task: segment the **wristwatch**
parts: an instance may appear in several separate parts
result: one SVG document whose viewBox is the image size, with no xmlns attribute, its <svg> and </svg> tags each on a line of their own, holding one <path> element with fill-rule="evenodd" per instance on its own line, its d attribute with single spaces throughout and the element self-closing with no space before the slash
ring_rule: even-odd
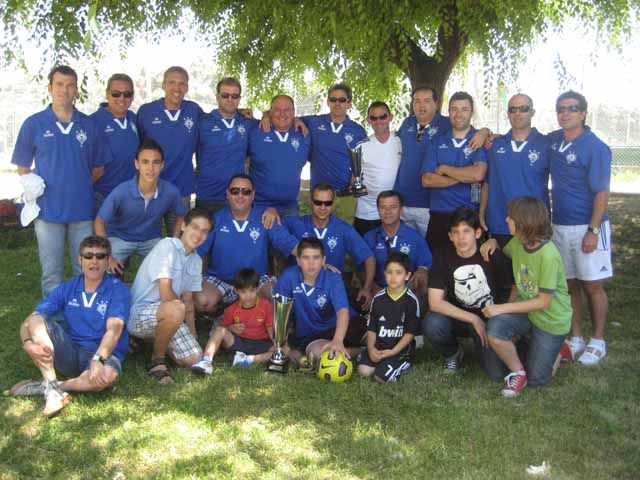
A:
<svg viewBox="0 0 640 480">
<path fill-rule="evenodd" d="M 104 365 L 105 361 L 105 359 L 97 353 L 96 352 L 92 358 L 92 361 L 98 361 Z"/>
<path fill-rule="evenodd" d="M 587 231 L 592 233 L 595 235 L 599 235 L 600 231 L 600 228 L 598 227 L 593 227 L 589 226 L 587 230 Z"/>
</svg>

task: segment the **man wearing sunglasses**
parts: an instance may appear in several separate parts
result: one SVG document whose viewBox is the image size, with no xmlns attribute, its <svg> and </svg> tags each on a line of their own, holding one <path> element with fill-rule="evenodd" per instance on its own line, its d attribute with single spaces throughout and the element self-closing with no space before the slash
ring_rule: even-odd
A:
<svg viewBox="0 0 640 480">
<path fill-rule="evenodd" d="M 226 77 L 219 81 L 216 87 L 216 97 L 218 108 L 203 116 L 198 124 L 198 133 L 196 195 L 196 205 L 200 208 L 205 208 L 213 214 L 218 210 L 226 206 L 226 188 L 230 177 L 239 173 L 243 173 L 248 150 L 249 135 L 258 123 L 254 118 L 247 118 L 238 111 L 242 90 L 240 82 L 232 77 Z"/>
<path fill-rule="evenodd" d="M 327 263 L 342 272 L 344 268 L 347 252 L 356 265 L 363 266 L 365 275 L 363 284 L 357 295 L 357 299 L 364 309 L 368 309 L 372 295 L 375 270 L 375 259 L 370 249 L 353 226 L 338 218 L 333 213 L 335 202 L 335 193 L 331 185 L 320 183 L 312 188 L 310 193 L 312 214 L 300 217 L 284 217 L 284 223 L 290 233 L 297 239 L 312 237 L 318 238 L 323 244 Z"/>
<path fill-rule="evenodd" d="M 195 189 L 195 177 L 193 165 L 193 156 L 196 151 L 198 132 L 198 123 L 203 112 L 198 104 L 184 99 L 188 89 L 189 77 L 187 72 L 183 67 L 173 66 L 165 71 L 163 79 L 162 88 L 165 94 L 164 98 L 147 103 L 140 107 L 137 114 L 137 125 L 141 139 L 148 137 L 153 138 L 162 148 L 164 155 L 164 167 L 161 174 L 161 178 L 175 185 L 180 190 L 186 210 L 190 208 L 190 198 Z M 176 217 L 170 212 L 164 219 L 168 232 L 173 232 L 175 228 Z"/>
<path fill-rule="evenodd" d="M 135 114 L 129 110 L 134 97 L 134 87 L 132 79 L 126 74 L 118 73 L 111 76 L 107 82 L 106 95 L 106 103 L 101 103 L 99 108 L 91 116 L 102 133 L 106 144 L 105 148 L 107 155 L 104 174 L 94 183 L 95 208 L 97 214 L 104 200 L 115 187 L 125 181 L 135 177 L 134 161 L 139 143 Z"/>
<path fill-rule="evenodd" d="M 43 294 L 47 294 L 63 282 L 65 237 L 69 244 L 69 252 L 79 252 L 80 241 L 92 233 L 92 223 L 95 216 L 93 182 L 104 173 L 105 155 L 104 143 L 96 125 L 89 117 L 75 109 L 74 102 L 78 91 L 76 71 L 67 66 L 56 66 L 49 74 L 48 91 L 52 102 L 44 111 L 34 114 L 24 122 L 17 137 L 12 159 L 19 175 L 35 174 L 45 182 L 44 194 L 37 200 L 39 213 L 35 221 L 35 230 L 42 273 L 41 286 Z M 70 259 L 75 276 L 81 272 L 76 254 L 72 253 Z"/>
<path fill-rule="evenodd" d="M 597 365 L 607 354 L 604 336 L 609 301 L 603 283 L 613 276 L 611 257 L 611 231 L 607 212 L 608 204 L 612 158 L 610 149 L 585 124 L 587 112 L 587 102 L 584 96 L 574 91 L 569 91 L 560 95 L 556 102 L 557 119 L 561 129 L 550 133 L 551 149 L 550 167 L 552 180 L 552 206 L 553 241 L 560 251 L 564 264 L 573 310 L 570 344 L 571 358 L 579 356 L 578 360 L 585 365 Z M 586 295 L 593 327 L 591 341 L 586 346 L 582 334 L 583 307 L 582 290 Z"/>
<path fill-rule="evenodd" d="M 524 94 L 515 94 L 508 102 L 507 113 L 511 128 L 507 134 L 494 139 L 488 153 L 488 172 L 483 185 L 479 213 L 482 228 L 490 233 L 497 241 L 502 249 L 511 238 L 505 218 L 507 217 L 507 205 L 512 199 L 524 196 L 531 196 L 543 200 L 549 209 L 549 194 L 548 190 L 550 142 L 546 136 L 539 133 L 531 124 L 535 112 L 531 98 Z"/>
<path fill-rule="evenodd" d="M 378 100 L 370 104 L 367 114 L 369 124 L 372 128 L 374 133 L 369 137 L 369 141 L 362 143 L 363 178 L 368 194 L 358 198 L 353 224 L 358 233 L 363 236 L 370 230 L 380 225 L 380 219 L 376 203 L 377 197 L 380 192 L 393 189 L 401 157 L 401 139 L 391 133 L 390 126 L 393 117 L 387 104 Z"/>
<path fill-rule="evenodd" d="M 311 138 L 305 136 L 294 128 L 294 119 L 295 111 L 293 99 L 287 95 L 277 95 L 272 99 L 269 113 L 271 128 L 267 133 L 261 129 L 255 129 L 250 133 L 249 144 L 250 163 L 249 172 L 255 183 L 255 200 L 257 205 L 275 208 L 281 217 L 289 215 L 298 215 L 298 197 L 300 189 L 300 178 L 302 170 L 309 158 Z"/>
<path fill-rule="evenodd" d="M 187 212 L 178 189 L 170 183 L 159 178 L 164 164 L 162 148 L 152 139 L 147 138 L 142 143 L 135 154 L 135 170 L 138 172 L 136 176 L 120 184 L 107 196 L 94 221 L 94 229 L 96 234 L 104 237 L 108 236 L 112 247 L 112 253 L 109 263 L 109 272 L 121 276 L 127 259 L 136 253 L 145 257 L 160 240 L 162 235 L 160 227 L 163 216 L 172 211 L 177 220 L 172 235 L 177 238 L 180 234 L 184 216 Z"/>
<path fill-rule="evenodd" d="M 217 211 L 214 216 L 214 227 L 203 244 L 198 248 L 198 252 L 205 262 L 205 274 L 202 292 L 198 292 L 195 297 L 197 311 L 211 313 L 221 304 L 230 304 L 237 300 L 237 294 L 233 286 L 233 278 L 237 271 L 243 268 L 254 268 L 260 275 L 260 287 L 258 292 L 261 297 L 270 299 L 273 280 L 268 274 L 269 260 L 268 252 L 271 245 L 286 258 L 295 251 L 297 241 L 281 224 L 275 224 L 268 230 L 263 224 L 262 217 L 266 208 L 254 205 L 255 192 L 253 179 L 245 174 L 236 174 L 229 180 L 227 191 L 228 206 Z"/>
<path fill-rule="evenodd" d="M 422 234 L 426 236 L 430 217 L 430 194 L 429 189 L 424 187 L 421 181 L 422 167 L 426 151 L 432 140 L 438 134 L 448 134 L 452 128 L 449 118 L 440 114 L 439 109 L 440 95 L 432 86 L 424 85 L 417 85 L 412 92 L 412 106 L 413 114 L 405 119 L 397 133 L 401 140 L 402 146 L 402 156 L 395 183 L 394 189 L 402 194 L 406 202 L 403 211 L 403 220 Z M 475 150 L 481 148 L 490 133 L 488 129 L 484 128 L 474 132 L 467 146 Z"/>
<path fill-rule="evenodd" d="M 82 273 L 52 290 L 21 325 L 20 336 L 25 351 L 42 373 L 43 380 L 26 380 L 15 385 L 10 392 L 12 396 L 44 396 L 46 404 L 42 414 L 48 418 L 58 414 L 71 399 L 67 392 L 98 392 L 112 385 L 121 373 L 121 364 L 128 350 L 128 335 L 125 326 L 128 320 L 131 297 L 127 286 L 106 272 L 110 250 L 108 239 L 90 235 L 81 241 L 78 258 Z M 57 373 L 68 378 L 63 381 L 57 380 Z M 54 317 L 62 314 L 63 321 L 59 322 Z"/>
</svg>

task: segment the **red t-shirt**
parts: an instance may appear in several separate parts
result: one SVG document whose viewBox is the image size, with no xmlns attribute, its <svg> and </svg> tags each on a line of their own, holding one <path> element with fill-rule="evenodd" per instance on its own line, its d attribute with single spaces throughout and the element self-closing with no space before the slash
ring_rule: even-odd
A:
<svg viewBox="0 0 640 480">
<path fill-rule="evenodd" d="M 259 298 L 255 307 L 251 308 L 243 308 L 239 300 L 227 307 L 224 312 L 223 326 L 228 326 L 235 323 L 241 323 L 245 325 L 245 328 L 240 336 L 243 338 L 254 340 L 268 340 L 269 336 L 266 329 L 273 326 L 273 308 L 270 302 L 263 298 Z"/>
</svg>

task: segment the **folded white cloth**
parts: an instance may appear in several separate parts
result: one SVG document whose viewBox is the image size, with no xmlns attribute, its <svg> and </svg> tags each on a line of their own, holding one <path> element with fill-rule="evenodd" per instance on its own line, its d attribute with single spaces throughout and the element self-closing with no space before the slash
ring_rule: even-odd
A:
<svg viewBox="0 0 640 480">
<path fill-rule="evenodd" d="M 41 208 L 37 205 L 36 200 L 44 193 L 45 187 L 44 180 L 38 175 L 34 173 L 30 173 L 20 176 L 20 181 L 23 187 L 24 191 L 23 195 L 24 205 L 21 212 L 21 223 L 25 227 L 38 217 Z"/>
</svg>

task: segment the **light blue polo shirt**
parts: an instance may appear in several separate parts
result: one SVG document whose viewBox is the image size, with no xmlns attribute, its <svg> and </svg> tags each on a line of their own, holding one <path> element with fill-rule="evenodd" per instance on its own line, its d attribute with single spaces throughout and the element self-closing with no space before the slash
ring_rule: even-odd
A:
<svg viewBox="0 0 640 480">
<path fill-rule="evenodd" d="M 310 174 L 312 187 L 320 183 L 326 183 L 330 185 L 336 190 L 342 190 L 349 187 L 351 179 L 350 150 L 366 139 L 367 135 L 365 129 L 348 117 L 340 124 L 336 124 L 331 121 L 329 114 L 305 116 L 300 118 L 308 127 L 312 141 L 310 162 L 311 162 Z"/>
<path fill-rule="evenodd" d="M 287 268 L 280 276 L 273 292 L 293 299 L 293 311 L 295 318 L 295 334 L 297 339 L 303 339 L 316 334 L 328 331 L 336 327 L 337 317 L 337 312 L 343 308 L 349 308 L 347 296 L 341 275 L 322 268 L 317 278 L 314 285 L 306 285 L 303 281 L 303 275 L 298 265 Z"/>
<path fill-rule="evenodd" d="M 269 206 L 277 208 L 291 208 L 297 206 L 300 187 L 300 178 L 302 170 L 309 157 L 311 140 L 309 136 L 305 138 L 292 127 L 286 132 L 279 132 L 273 129 L 267 133 L 263 132 L 261 128 L 256 128 L 250 133 L 249 150 L 251 158 L 249 173 L 253 180 L 256 192 L 255 201 L 256 205 Z"/>
<path fill-rule="evenodd" d="M 273 245 L 285 258 L 289 255 L 297 243 L 296 238 L 292 236 L 284 226 L 275 224 L 269 231 L 262 225 L 262 215 L 265 209 L 261 207 L 254 206 L 247 220 L 236 220 L 233 216 L 231 210 L 228 206 L 214 213 L 214 227 L 210 232 L 205 242 L 198 249 L 198 253 L 202 256 L 209 255 L 207 274 L 220 279 L 227 283 L 231 283 L 236 272 L 242 268 L 253 267 L 261 276 L 268 273 L 268 246 Z"/>
<path fill-rule="evenodd" d="M 197 169 L 196 194 L 198 199 L 209 201 L 226 201 L 226 190 L 229 179 L 234 175 L 244 173 L 244 165 L 248 152 L 249 134 L 258 124 L 258 120 L 246 118 L 238 113 L 230 119 L 224 119 L 217 109 L 201 117 L 198 127 L 199 135 L 197 153 Z"/>
<path fill-rule="evenodd" d="M 100 209 L 98 215 L 107 225 L 107 233 L 109 237 L 116 237 L 129 242 L 143 242 L 155 238 L 161 237 L 161 220 L 168 211 L 172 211 L 178 217 L 184 216 L 187 212 L 178 189 L 168 182 L 160 179 L 154 196 L 148 201 L 144 198 L 138 187 L 138 179 L 137 177 L 120 184 L 108 195 Z"/>
<path fill-rule="evenodd" d="M 505 135 L 494 140 L 491 148 L 488 152 L 488 172 L 486 180 L 488 184 L 488 198 L 485 219 L 491 234 L 508 235 L 509 229 L 505 219 L 507 215 L 507 205 L 512 199 L 524 196 L 531 196 L 542 199 L 549 208 L 549 194 L 548 190 L 549 170 L 549 157 L 550 143 L 547 137 L 540 133 L 534 127 L 525 141 L 515 141 L 510 131 Z"/>
<path fill-rule="evenodd" d="M 35 173 L 44 179 L 45 187 L 44 194 L 36 201 L 41 209 L 38 219 L 54 223 L 66 223 L 93 220 L 94 214 L 94 199 L 92 179 L 92 169 L 105 165 L 106 158 L 103 141 L 95 123 L 86 115 L 74 109 L 70 123 L 59 122 L 49 105 L 45 110 L 28 117 L 22 126 L 17 138 L 11 162 L 17 166 L 30 167 L 35 161 Z"/>
<path fill-rule="evenodd" d="M 363 239 L 351 225 L 332 214 L 326 228 L 319 228 L 314 225 L 312 214 L 300 217 L 284 217 L 284 223 L 293 236 L 299 240 L 303 238 L 314 237 L 322 240 L 326 262 L 340 270 L 343 270 L 347 252 L 358 266 L 374 254 Z"/>
<path fill-rule="evenodd" d="M 74 343 L 90 351 L 97 351 L 106 331 L 107 319 L 112 318 L 119 318 L 127 324 L 131 302 L 131 295 L 128 287 L 118 279 L 105 272 L 104 278 L 95 291 L 91 293 L 84 292 L 84 276 L 81 274 L 58 286 L 47 295 L 34 310 L 46 318 L 62 313 L 64 318 L 65 328 Z M 112 353 L 122 361 L 128 352 L 128 334 L 125 326 Z"/>
<path fill-rule="evenodd" d="M 454 167 L 466 167 L 478 162 L 487 162 L 484 147 L 473 151 L 468 143 L 476 131 L 472 126 L 464 139 L 457 139 L 449 135 L 439 135 L 433 138 L 427 148 L 422 173 L 433 173 L 439 165 L 448 165 Z M 431 210 L 438 212 L 452 212 L 461 207 L 478 209 L 479 205 L 471 200 L 471 184 L 460 183 L 444 188 L 431 188 Z"/>
<path fill-rule="evenodd" d="M 161 178 L 168 181 L 176 186 L 183 197 L 190 195 L 195 191 L 195 175 L 193 165 L 193 156 L 196 151 L 198 140 L 198 123 L 203 112 L 197 103 L 183 99 L 179 110 L 173 111 L 166 109 L 163 98 L 143 105 L 139 109 L 137 115 L 137 126 L 141 140 L 147 137 L 154 139 L 161 146 L 164 156 L 164 166 L 161 173 Z"/>
<path fill-rule="evenodd" d="M 94 121 L 103 135 L 103 139 L 106 143 L 105 149 L 107 154 L 104 173 L 94 185 L 94 190 L 106 196 L 119 184 L 136 176 L 135 161 L 137 149 L 140 143 L 136 124 L 136 115 L 129 110 L 124 118 L 116 118 L 107 108 L 107 104 L 103 103 L 98 110 L 89 117 Z"/>
<path fill-rule="evenodd" d="M 402 194 L 405 207 L 430 208 L 430 202 L 429 189 L 423 188 L 421 180 L 421 171 L 428 144 L 438 134 L 448 134 L 451 129 L 449 118 L 436 113 L 431 122 L 426 126 L 419 143 L 416 139 L 418 124 L 415 116 L 410 116 L 405 119 L 396 134 L 401 139 L 402 153 L 401 160 L 394 185 L 394 189 Z"/>
<path fill-rule="evenodd" d="M 609 147 L 596 136 L 587 126 L 584 132 L 571 142 L 564 141 L 563 131 L 559 130 L 549 134 L 551 145 L 551 153 L 550 166 L 552 181 L 553 224 L 561 225 L 585 225 L 590 223 L 594 198 L 596 193 L 603 191 L 609 191 L 610 184 L 612 156 Z M 603 220 L 609 219 L 606 213 Z"/>
<path fill-rule="evenodd" d="M 425 238 L 421 236 L 419 232 L 405 224 L 402 220 L 396 236 L 388 237 L 382 225 L 366 233 L 364 239 L 367 244 L 373 252 L 376 259 L 376 266 L 375 283 L 383 288 L 387 285 L 384 274 L 385 263 L 389 253 L 395 251 L 399 251 L 408 255 L 411 262 L 411 272 L 415 272 L 418 267 L 425 267 L 430 268 L 432 264 L 432 255 Z"/>
</svg>

